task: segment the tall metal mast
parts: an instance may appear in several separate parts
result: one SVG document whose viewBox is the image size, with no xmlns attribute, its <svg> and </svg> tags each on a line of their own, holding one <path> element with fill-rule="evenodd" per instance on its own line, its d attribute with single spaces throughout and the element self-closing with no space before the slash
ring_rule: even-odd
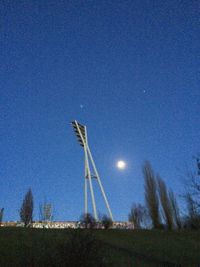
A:
<svg viewBox="0 0 200 267">
<path fill-rule="evenodd" d="M 86 127 L 75 120 L 71 123 L 77 137 L 79 144 L 83 147 L 84 151 L 85 161 L 84 159 L 85 164 L 84 183 L 84 203 L 85 207 L 84 211 L 86 215 L 88 212 L 88 182 L 91 195 L 93 211 L 95 220 L 99 221 L 98 220 L 98 217 L 96 207 L 96 205 L 92 182 L 93 178 L 97 179 L 101 192 L 107 208 L 110 219 L 113 221 L 113 217 L 112 214 L 103 186 L 93 158 L 88 144 L 87 131 Z M 93 175 L 91 171 L 91 169 L 94 173 Z"/>
</svg>

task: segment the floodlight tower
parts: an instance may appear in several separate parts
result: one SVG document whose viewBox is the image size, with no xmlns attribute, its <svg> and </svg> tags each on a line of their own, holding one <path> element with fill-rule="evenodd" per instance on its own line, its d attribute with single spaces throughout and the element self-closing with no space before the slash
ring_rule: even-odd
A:
<svg viewBox="0 0 200 267">
<path fill-rule="evenodd" d="M 94 218 L 98 221 L 98 217 L 97 213 L 96 206 L 95 198 L 93 188 L 92 179 L 96 179 L 98 183 L 103 197 L 109 214 L 110 219 L 113 221 L 113 218 L 111 210 L 102 184 L 94 161 L 88 144 L 87 131 L 86 127 L 75 120 L 71 123 L 78 140 L 79 144 L 83 147 L 84 151 L 85 158 L 84 163 L 85 161 L 84 184 L 84 194 L 85 214 L 89 213 L 88 212 L 88 182 L 91 195 L 93 210 L 94 214 Z M 94 173 L 93 175 L 91 171 L 91 170 L 91 166 Z"/>
</svg>

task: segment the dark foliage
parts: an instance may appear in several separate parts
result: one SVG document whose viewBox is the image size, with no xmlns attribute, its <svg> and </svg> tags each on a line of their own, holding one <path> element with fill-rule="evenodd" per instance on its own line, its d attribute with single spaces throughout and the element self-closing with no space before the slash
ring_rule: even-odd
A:
<svg viewBox="0 0 200 267">
<path fill-rule="evenodd" d="M 62 261 L 61 266 L 86 267 L 100 267 L 104 266 L 103 263 L 103 247 L 99 241 L 97 241 L 92 232 L 79 229 L 79 230 L 72 231 L 68 240 L 65 244 L 61 246 L 60 250 L 61 260 Z"/>
<path fill-rule="evenodd" d="M 93 216 L 89 213 L 85 214 L 84 213 L 81 217 L 80 222 L 81 220 L 81 226 L 86 229 L 91 229 L 95 228 L 96 224 L 96 222 Z"/>
<path fill-rule="evenodd" d="M 101 219 L 102 224 L 104 227 L 104 229 L 109 229 L 113 224 L 112 220 L 110 219 L 111 218 L 106 215 L 103 215 L 102 220 Z"/>
<path fill-rule="evenodd" d="M 184 221 L 183 224 L 183 228 L 192 230 L 196 230 L 200 229 L 200 215 L 197 215 L 193 217 L 192 218 L 187 216 Z"/>
<path fill-rule="evenodd" d="M 1 208 L 0 211 L 0 225 L 1 225 L 3 217 L 4 209 L 5 208 Z"/>
<path fill-rule="evenodd" d="M 174 225 L 173 215 L 173 211 L 172 204 L 170 200 L 169 194 L 167 188 L 167 187 L 164 181 L 158 176 L 157 178 L 158 184 L 158 189 L 160 200 L 161 205 L 163 213 L 163 216 L 166 227 L 168 230 L 172 230 Z"/>
<path fill-rule="evenodd" d="M 32 222 L 33 216 L 33 197 L 31 189 L 29 189 L 24 198 L 20 211 L 20 218 L 22 222 L 23 222 L 25 227 L 29 226 Z"/>
<path fill-rule="evenodd" d="M 178 204 L 175 196 L 173 191 L 171 189 L 169 192 L 169 197 L 171 204 L 173 215 L 175 227 L 180 230 L 182 227 L 182 223 L 180 214 Z"/>
<path fill-rule="evenodd" d="M 161 223 L 160 219 L 159 206 L 159 202 L 157 188 L 157 182 L 152 168 L 150 163 L 147 161 L 146 161 L 143 167 L 143 171 L 145 184 L 145 198 L 148 211 L 150 217 L 152 221 L 153 228 L 157 229 L 160 227 Z"/>
<path fill-rule="evenodd" d="M 134 228 L 137 229 L 138 229 L 142 228 L 142 224 L 145 225 L 145 221 L 147 217 L 147 212 L 145 207 L 140 204 L 136 204 L 134 203 L 131 208 L 131 210 L 128 216 L 130 223 L 131 221 L 134 225 Z"/>
<path fill-rule="evenodd" d="M 187 217 L 184 223 L 184 226 L 187 228 L 196 229 L 200 229 L 200 159 L 198 156 L 196 159 L 196 167 L 194 171 L 188 173 L 187 190 L 185 197 L 188 212 Z"/>
<path fill-rule="evenodd" d="M 195 204 L 195 203 L 191 195 L 191 194 L 188 193 L 187 197 L 186 195 L 186 200 L 187 204 L 188 214 L 185 219 L 184 224 L 184 228 L 191 229 L 195 230 L 200 229 L 200 214 L 199 210 Z"/>
</svg>

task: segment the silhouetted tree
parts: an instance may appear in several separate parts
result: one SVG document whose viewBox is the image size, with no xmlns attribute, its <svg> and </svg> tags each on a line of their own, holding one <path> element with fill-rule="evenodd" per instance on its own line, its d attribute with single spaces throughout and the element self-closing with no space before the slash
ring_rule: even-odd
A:
<svg viewBox="0 0 200 267">
<path fill-rule="evenodd" d="M 152 221 L 152 224 L 154 228 L 160 228 L 161 224 L 159 210 L 159 202 L 157 190 L 157 184 L 155 176 L 150 163 L 147 160 L 144 164 L 143 169 L 144 178 L 145 186 L 144 184 L 145 190 L 145 198 L 148 211 L 150 217 Z"/>
<path fill-rule="evenodd" d="M 104 229 L 109 229 L 113 224 L 113 220 L 112 222 L 111 218 L 106 215 L 103 215 L 102 220 L 101 219 L 102 224 L 104 227 Z"/>
<path fill-rule="evenodd" d="M 186 218 L 185 228 L 195 229 L 199 229 L 200 227 L 200 214 L 198 208 L 191 195 L 188 193 L 186 197 L 187 208 L 188 210 L 188 214 Z"/>
<path fill-rule="evenodd" d="M 171 203 L 168 192 L 165 182 L 158 176 L 157 178 L 158 184 L 158 188 L 160 199 L 161 204 L 163 213 L 163 216 L 167 229 L 170 230 L 173 228 L 173 211 Z"/>
<path fill-rule="evenodd" d="M 33 213 L 33 197 L 31 189 L 29 189 L 26 194 L 23 201 L 20 211 L 20 218 L 22 222 L 23 222 L 25 227 L 26 227 L 32 223 Z"/>
<path fill-rule="evenodd" d="M 147 216 L 146 208 L 140 204 L 136 204 L 134 203 L 131 208 L 131 210 L 128 216 L 130 223 L 131 221 L 134 225 L 134 228 L 137 229 L 138 229 L 142 228 L 142 224 L 145 224 L 146 214 Z"/>
<path fill-rule="evenodd" d="M 40 220 L 44 222 L 51 221 L 52 221 L 53 215 L 53 211 L 52 204 L 50 203 L 44 202 L 44 203 L 40 205 L 39 209 L 40 215 L 39 213 Z"/>
<path fill-rule="evenodd" d="M 188 213 L 189 217 L 193 218 L 194 216 L 195 218 L 198 213 L 198 211 L 197 206 L 196 206 L 194 201 L 191 195 L 191 194 L 188 193 L 186 197 L 187 203 Z"/>
<path fill-rule="evenodd" d="M 0 211 L 0 225 L 1 225 L 3 218 L 4 208 L 1 208 Z"/>
<path fill-rule="evenodd" d="M 173 191 L 171 189 L 169 192 L 169 198 L 170 200 L 173 213 L 174 223 L 175 223 L 177 228 L 180 229 L 182 228 L 182 223 L 179 210 L 178 204 L 175 196 Z"/>
<path fill-rule="evenodd" d="M 187 177 L 187 190 L 184 196 L 186 201 L 188 212 L 186 221 L 185 226 L 191 228 L 196 229 L 200 229 L 200 157 L 195 157 L 196 163 L 196 167 L 194 171 L 192 171 L 188 172 Z"/>
<path fill-rule="evenodd" d="M 96 224 L 96 222 L 93 216 L 89 213 L 85 214 L 84 213 L 81 217 L 80 222 L 81 220 L 81 225 L 86 229 L 91 229 L 95 228 Z"/>
</svg>

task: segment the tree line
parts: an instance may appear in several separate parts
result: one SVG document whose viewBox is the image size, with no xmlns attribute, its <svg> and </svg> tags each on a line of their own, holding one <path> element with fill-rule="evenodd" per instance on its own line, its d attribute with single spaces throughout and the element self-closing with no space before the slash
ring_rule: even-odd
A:
<svg viewBox="0 0 200 267">
<path fill-rule="evenodd" d="M 145 205 L 137 204 L 133 204 L 133 205 L 129 214 L 129 220 L 133 222 L 136 228 L 140 229 L 141 228 L 165 229 L 169 230 L 176 229 L 200 229 L 200 160 L 197 156 L 196 161 L 196 166 L 195 170 L 187 174 L 187 189 L 185 193 L 182 197 L 185 201 L 187 209 L 186 213 L 181 213 L 178 204 L 176 197 L 173 191 L 167 187 L 165 181 L 161 178 L 159 174 L 155 175 L 155 173 L 150 163 L 151 162 L 146 161 L 143 166 L 144 186 L 145 201 Z"/>
</svg>

